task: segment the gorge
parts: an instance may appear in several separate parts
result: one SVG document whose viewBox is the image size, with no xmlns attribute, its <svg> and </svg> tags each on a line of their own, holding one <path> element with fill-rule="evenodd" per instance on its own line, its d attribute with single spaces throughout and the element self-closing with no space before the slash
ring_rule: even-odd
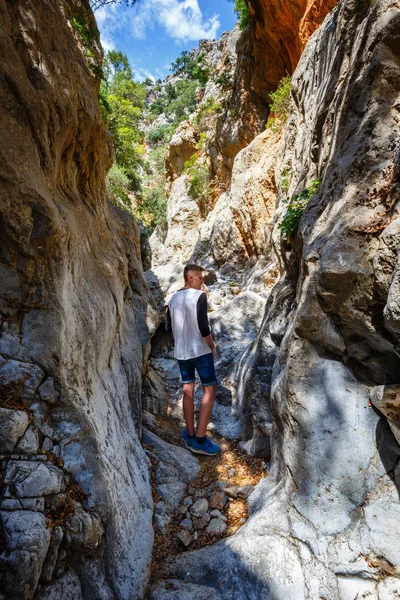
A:
<svg viewBox="0 0 400 600">
<path fill-rule="evenodd" d="M 400 598 L 400 407 L 400 256 L 400 3 L 396 0 L 280 3 L 250 0 L 248 26 L 224 34 L 220 40 L 204 42 L 204 65 L 211 74 L 193 112 L 175 129 L 164 160 L 168 194 L 167 220 L 146 241 L 132 215 L 106 200 L 105 179 L 113 161 L 112 141 L 103 124 L 98 103 L 102 57 L 95 19 L 87 0 L 0 0 L 1 87 L 0 328 L 0 599 L 85 600 L 269 599 L 274 600 L 389 600 Z M 205 465 L 180 446 L 164 423 L 182 424 L 178 372 L 171 356 L 172 340 L 163 332 L 163 305 L 182 282 L 183 265 L 197 261 L 207 269 L 210 321 L 217 344 L 216 363 L 220 381 L 213 417 L 213 431 L 265 470 L 247 499 L 248 517 L 234 534 L 212 539 L 194 551 L 189 544 L 162 563 L 162 576 L 150 578 L 154 536 L 167 529 Z M 291 77 L 288 118 L 271 111 L 271 96 L 287 76 Z M 84 13 L 90 38 L 90 56 L 75 22 Z"/>
</svg>

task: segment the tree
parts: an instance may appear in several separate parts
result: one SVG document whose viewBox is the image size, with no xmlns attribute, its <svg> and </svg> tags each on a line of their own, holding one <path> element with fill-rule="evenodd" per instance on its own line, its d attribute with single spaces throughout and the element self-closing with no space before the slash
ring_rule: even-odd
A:
<svg viewBox="0 0 400 600">
<path fill-rule="evenodd" d="M 116 4 L 120 4 L 124 3 L 128 6 L 132 6 L 138 2 L 140 0 L 90 0 L 90 6 L 93 11 L 93 12 L 102 7 L 105 6 Z"/>
</svg>

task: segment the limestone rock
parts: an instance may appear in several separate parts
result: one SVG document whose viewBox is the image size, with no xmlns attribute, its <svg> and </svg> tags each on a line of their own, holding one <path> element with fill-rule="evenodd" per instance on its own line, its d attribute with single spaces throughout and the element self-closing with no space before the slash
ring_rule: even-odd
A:
<svg viewBox="0 0 400 600">
<path fill-rule="evenodd" d="M 188 529 L 184 529 L 180 531 L 179 531 L 177 535 L 177 537 L 182 544 L 187 547 L 192 542 L 193 538 L 191 534 L 186 530 Z"/>
<path fill-rule="evenodd" d="M 45 583 L 51 582 L 53 574 L 58 557 L 59 548 L 64 536 L 63 528 L 59 527 L 54 527 L 51 532 L 51 537 L 48 554 L 47 554 L 45 562 L 43 566 L 40 579 Z"/>
<path fill-rule="evenodd" d="M 0 453 L 12 453 L 13 449 L 17 442 L 23 435 L 29 424 L 29 418 L 27 413 L 23 411 L 3 408 L 0 408 Z"/>
<path fill-rule="evenodd" d="M 33 3 L 29 8 L 19 0 L 1 4 L 1 79 L 8 82 L 0 91 L 0 133 L 7 151 L 1 158 L 0 216 L 2 239 L 0 286 L 1 314 L 14 317 L 19 335 L 9 328 L 7 345 L 15 357 L 0 364 L 1 376 L 6 375 L 4 393 L 13 392 L 30 403 L 45 378 L 54 380 L 60 398 L 51 405 L 52 391 L 35 415 L 35 424 L 44 435 L 59 441 L 60 454 L 68 471 L 87 495 L 86 505 L 108 523 L 101 568 L 113 582 L 115 596 L 137 600 L 143 596 L 152 545 L 152 500 L 147 463 L 140 443 L 141 379 L 147 362 L 151 336 L 159 326 L 156 307 L 144 278 L 140 257 L 140 232 L 131 215 L 106 201 L 105 176 L 113 161 L 111 140 L 105 130 L 98 104 L 99 72 L 102 59 L 96 24 L 88 2 Z M 78 12 L 92 35 L 86 47 L 74 23 Z M 83 581 L 86 564 L 82 563 L 80 577 Z M 60 563 L 70 563 L 69 553 Z M 63 575 L 56 566 L 54 577 Z"/>
<path fill-rule="evenodd" d="M 152 589 L 150 597 L 151 600 L 219 600 L 220 596 L 212 587 L 195 585 L 190 583 L 183 583 L 177 580 L 168 580 L 159 583 L 156 587 Z"/>
<path fill-rule="evenodd" d="M 218 535 L 222 534 L 225 530 L 227 526 L 225 522 L 222 519 L 218 518 L 212 518 L 208 525 L 207 524 L 206 532 L 211 535 Z"/>
<path fill-rule="evenodd" d="M 2 387 L 2 394 L 21 394 L 22 399 L 28 401 L 32 400 L 39 385 L 44 376 L 42 369 L 36 365 L 10 359 L 0 366 L 0 379 Z"/>
<path fill-rule="evenodd" d="M 54 404 L 57 400 L 58 394 L 54 387 L 54 380 L 50 377 L 45 380 L 45 381 L 39 388 L 39 394 L 42 400 L 50 404 Z"/>
<path fill-rule="evenodd" d="M 189 451 L 166 442 L 148 430 L 143 429 L 143 441 L 151 447 L 155 457 L 160 461 L 156 471 L 157 491 L 162 501 L 156 504 L 155 517 L 158 525 L 163 533 L 166 533 L 166 527 L 170 521 L 174 512 L 178 509 L 180 503 L 185 493 L 187 484 L 195 478 L 199 471 L 199 461 Z M 186 514 L 186 510 L 181 514 Z"/>
<path fill-rule="evenodd" d="M 190 507 L 190 512 L 194 517 L 201 518 L 208 510 L 209 505 L 207 500 L 204 498 L 202 498 L 198 500 Z"/>
<path fill-rule="evenodd" d="M 41 571 L 48 549 L 50 541 L 50 531 L 46 525 L 46 519 L 41 513 L 23 510 L 14 512 L 0 512 L 2 522 L 7 555 L 6 564 L 8 566 L 5 587 L 5 591 L 9 598 L 24 598 L 28 600 L 32 598 L 38 584 Z"/>
<path fill-rule="evenodd" d="M 36 454 L 38 450 L 39 446 L 39 436 L 37 431 L 35 427 L 30 426 L 26 431 L 22 438 L 20 440 L 17 445 L 17 451 L 22 453 L 31 454 Z"/>
<path fill-rule="evenodd" d="M 53 584 L 45 587 L 37 596 L 38 600 L 60 600 L 61 598 L 64 600 L 82 600 L 81 586 L 78 576 L 72 571 L 66 573 Z"/>
<path fill-rule="evenodd" d="M 63 485 L 63 473 L 59 468 L 50 463 L 44 463 L 10 460 L 5 471 L 4 483 L 9 485 L 12 491 L 20 498 L 29 498 L 37 496 L 42 496 L 50 494 L 56 494 L 60 492 Z"/>
<path fill-rule="evenodd" d="M 225 523 L 227 520 L 227 518 L 217 509 L 215 509 L 209 512 L 210 517 L 214 517 L 222 519 Z"/>
<path fill-rule="evenodd" d="M 76 505 L 74 514 L 68 517 L 66 525 L 68 542 L 75 551 L 80 552 L 84 551 L 90 554 L 96 551 L 101 542 L 104 532 L 104 528 L 100 519 L 97 515 L 85 511 L 80 507 Z"/>
<path fill-rule="evenodd" d="M 173 180 L 179 177 L 184 167 L 184 163 L 189 160 L 196 150 L 196 145 L 198 141 L 198 136 L 190 122 L 184 121 L 176 130 L 172 138 L 168 147 L 168 153 L 166 159 L 166 169 L 169 177 Z"/>
<path fill-rule="evenodd" d="M 370 395 L 371 401 L 377 409 L 387 417 L 390 427 L 400 446 L 400 385 L 387 385 L 385 386 L 378 386 L 372 389 Z"/>
<path fill-rule="evenodd" d="M 209 522 L 210 520 L 210 515 L 206 512 L 205 512 L 198 518 L 194 517 L 193 520 L 193 525 L 195 530 L 201 530 L 205 528 Z"/>
<path fill-rule="evenodd" d="M 188 531 L 192 531 L 193 529 L 193 523 L 191 519 L 187 518 L 180 522 L 180 527 L 184 528 L 182 529 L 187 529 Z"/>
<path fill-rule="evenodd" d="M 193 584 L 214 586 L 222 599 L 271 598 L 275 600 L 302 600 L 325 597 L 335 600 L 363 595 L 375 600 L 396 590 L 395 580 L 400 571 L 398 479 L 400 448 L 385 419 L 370 404 L 369 387 L 397 386 L 399 372 L 397 283 L 398 237 L 394 226 L 384 234 L 397 217 L 398 187 L 398 94 L 400 79 L 400 6 L 384 0 L 371 4 L 346 1 L 336 6 L 309 40 L 292 79 L 291 107 L 285 135 L 285 147 L 276 175 L 280 201 L 284 187 L 278 179 L 285 170 L 292 175 L 285 197 L 303 191 L 316 177 L 321 179 L 317 193 L 309 200 L 298 227 L 289 239 L 284 239 L 278 226 L 284 207 L 276 214 L 271 243 L 281 253 L 283 276 L 270 294 L 259 332 L 241 356 L 244 390 L 236 396 L 237 408 L 245 428 L 245 437 L 260 449 L 260 439 L 268 439 L 264 449 L 269 459 L 268 474 L 249 496 L 249 519 L 233 536 L 198 551 L 187 552 L 165 564 L 170 578 Z M 262 6 L 254 6 L 253 23 L 263 17 Z M 265 78 L 254 87 L 267 85 Z"/>
</svg>

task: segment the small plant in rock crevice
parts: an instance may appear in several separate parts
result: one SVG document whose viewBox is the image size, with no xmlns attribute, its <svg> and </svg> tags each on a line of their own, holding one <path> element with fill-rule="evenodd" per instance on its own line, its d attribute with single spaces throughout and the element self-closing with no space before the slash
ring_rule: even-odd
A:
<svg viewBox="0 0 400 600">
<path fill-rule="evenodd" d="M 285 195 L 288 192 L 290 185 L 293 174 L 292 171 L 288 168 L 286 168 L 281 171 L 280 178 L 280 188 Z"/>
<path fill-rule="evenodd" d="M 319 179 L 314 179 L 308 188 L 303 189 L 301 193 L 293 195 L 290 199 L 288 198 L 282 201 L 288 204 L 287 210 L 279 226 L 280 229 L 283 235 L 286 239 L 290 239 L 293 234 L 297 229 L 305 209 L 309 201 L 316 192 L 318 188 L 320 181 Z"/>
<path fill-rule="evenodd" d="M 281 79 L 277 89 L 269 95 L 271 116 L 269 118 L 266 127 L 271 129 L 275 132 L 280 130 L 285 124 L 289 116 L 291 85 L 291 77 L 288 76 Z"/>
</svg>

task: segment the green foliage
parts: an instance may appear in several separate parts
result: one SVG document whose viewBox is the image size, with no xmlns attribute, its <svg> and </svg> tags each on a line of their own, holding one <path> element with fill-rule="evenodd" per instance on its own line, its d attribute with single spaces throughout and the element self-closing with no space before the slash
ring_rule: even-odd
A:
<svg viewBox="0 0 400 600">
<path fill-rule="evenodd" d="M 193 112 L 197 105 L 196 92 L 197 85 L 195 81 L 184 79 L 176 82 L 175 89 L 176 97 L 167 104 L 164 111 L 167 116 L 173 116 L 173 123 L 177 124 L 188 117 L 189 113 Z"/>
<path fill-rule="evenodd" d="M 233 84 L 232 80 L 226 71 L 222 71 L 219 75 L 215 80 L 215 82 L 219 85 L 225 90 L 232 88 Z"/>
<path fill-rule="evenodd" d="M 301 218 L 308 203 L 311 198 L 316 192 L 321 180 L 315 179 L 308 188 L 306 188 L 299 194 L 293 195 L 291 199 L 284 200 L 288 205 L 287 211 L 284 216 L 279 226 L 285 238 L 289 239 L 296 230 L 300 222 Z"/>
<path fill-rule="evenodd" d="M 208 70 L 203 66 L 202 62 L 204 57 L 203 53 L 199 54 L 195 59 L 186 51 L 182 51 L 181 55 L 173 62 L 172 61 L 170 70 L 176 75 L 184 74 L 191 78 L 200 82 L 203 86 L 207 83 L 209 75 Z"/>
<path fill-rule="evenodd" d="M 137 207 L 133 213 L 144 223 L 144 225 L 152 231 L 156 226 L 166 222 L 167 206 L 167 196 L 165 192 L 165 182 L 158 182 L 154 185 L 144 188 Z"/>
<path fill-rule="evenodd" d="M 270 110 L 275 113 L 283 125 L 286 122 L 289 114 L 290 99 L 291 85 L 291 77 L 288 76 L 283 78 L 280 82 L 278 87 L 276 91 L 270 94 Z"/>
<path fill-rule="evenodd" d="M 91 43 L 96 40 L 99 40 L 99 34 L 87 21 L 82 11 L 78 10 L 74 10 L 72 14 L 73 22 L 77 32 L 85 46 L 90 46 Z"/>
<path fill-rule="evenodd" d="M 207 193 L 208 187 L 210 180 L 210 174 L 208 169 L 205 163 L 197 162 L 191 167 L 189 175 L 190 183 L 188 193 L 191 198 L 199 202 L 199 203 L 204 200 Z"/>
<path fill-rule="evenodd" d="M 283 169 L 280 175 L 280 188 L 285 195 L 289 190 L 290 184 L 292 177 L 292 171 L 288 168 L 284 168 L 286 169 Z"/>
<path fill-rule="evenodd" d="M 168 83 L 165 88 L 164 93 L 155 100 L 150 106 L 150 113 L 157 115 L 164 113 L 169 117 L 170 121 L 173 125 L 177 125 L 189 115 L 197 106 L 196 92 L 197 84 L 195 80 L 183 79 L 174 84 Z"/>
<path fill-rule="evenodd" d="M 221 109 L 221 103 L 215 101 L 213 97 L 209 97 L 206 101 L 201 104 L 198 112 L 195 118 L 196 125 L 199 125 L 202 119 L 206 116 L 215 113 Z"/>
<path fill-rule="evenodd" d="M 147 141 L 151 144 L 164 143 L 168 143 L 171 139 L 174 132 L 174 126 L 166 124 L 163 124 L 159 126 L 150 130 L 147 135 Z"/>
<path fill-rule="evenodd" d="M 246 0 L 228 0 L 235 3 L 235 13 L 237 14 L 240 27 L 241 30 L 243 30 L 248 26 L 249 22 L 250 13 L 249 12 L 249 8 Z"/>
<path fill-rule="evenodd" d="M 129 189 L 130 181 L 124 170 L 116 164 L 114 164 L 107 175 L 106 180 L 106 188 L 109 199 L 115 204 L 130 211 L 132 208 L 130 200 L 127 191 Z"/>
<path fill-rule="evenodd" d="M 125 188 L 125 197 L 119 192 L 119 198 L 126 198 L 129 191 L 139 192 L 141 188 L 141 181 L 140 172 L 143 165 L 144 137 L 140 127 L 142 119 L 142 111 L 145 101 L 145 90 L 143 85 L 134 81 L 133 73 L 125 54 L 115 51 L 111 51 L 106 54 L 104 62 L 104 73 L 99 92 L 99 103 L 104 122 L 112 135 L 116 159 L 116 171 L 112 171 L 110 177 L 113 178 L 116 172 L 119 177 L 117 184 Z M 116 198 L 115 194 L 110 194 L 110 198 Z M 131 204 L 127 203 L 126 207 L 131 208 Z M 118 202 L 121 206 L 122 199 Z M 124 179 L 120 176 L 122 172 Z"/>
</svg>

